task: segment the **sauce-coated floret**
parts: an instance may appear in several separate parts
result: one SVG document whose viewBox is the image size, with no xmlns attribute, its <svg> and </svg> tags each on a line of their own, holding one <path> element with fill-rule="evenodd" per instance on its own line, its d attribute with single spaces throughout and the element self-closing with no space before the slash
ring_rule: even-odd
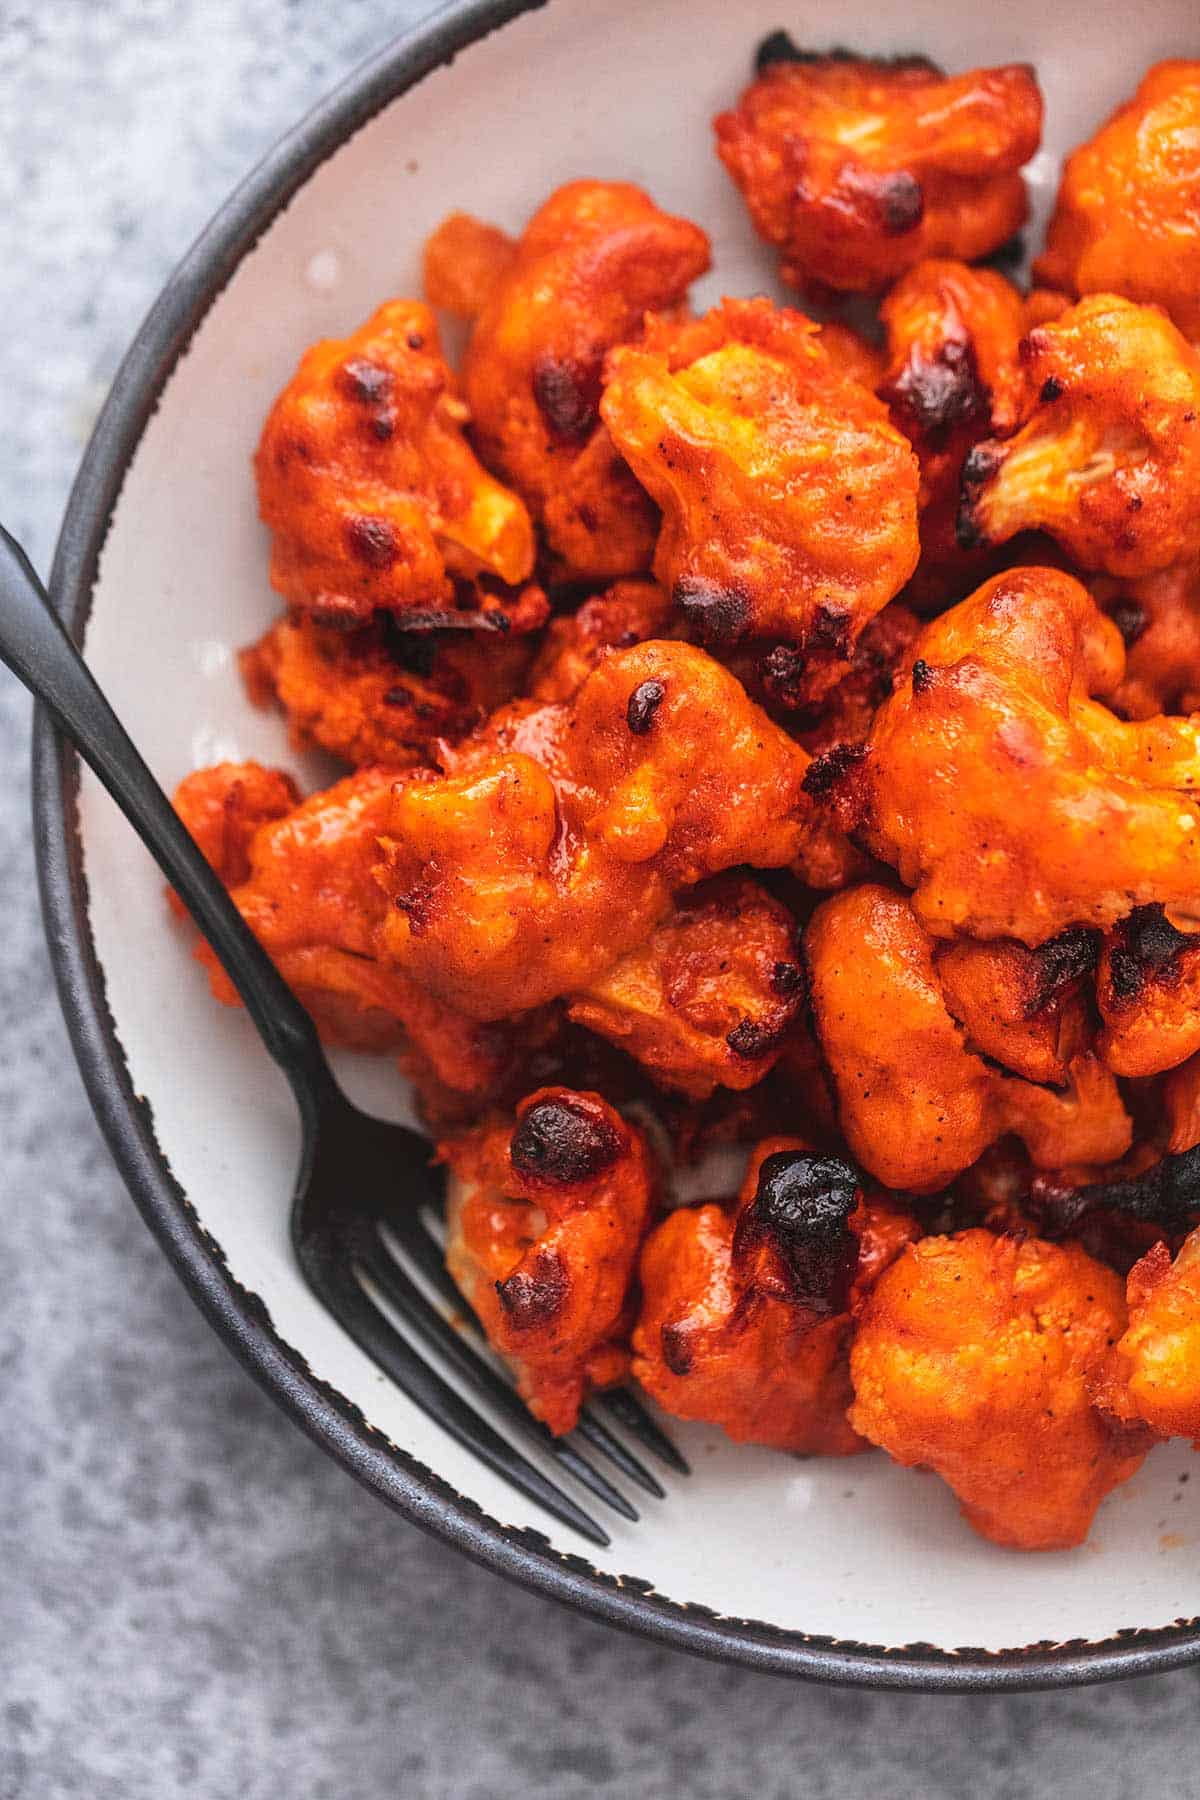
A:
<svg viewBox="0 0 1200 1800">
<path fill-rule="evenodd" d="M 381 877 L 391 903 L 383 936 L 388 956 L 430 992 L 480 1019 L 497 1018 L 586 987 L 645 939 L 670 910 L 672 895 L 739 863 L 780 868 L 804 853 L 811 836 L 818 863 L 828 858 L 829 833 L 810 831 L 814 808 L 801 789 L 810 758 L 747 698 L 737 680 L 702 651 L 686 644 L 653 641 L 608 655 L 589 675 L 572 701 L 556 706 L 517 705 L 447 756 L 445 776 L 413 776 L 395 789 Z"/>
<path fill-rule="evenodd" d="M 1189 340 L 1200 338 L 1200 162 L 1196 148 L 1200 132 L 1200 62 L 1176 60 L 1157 64 L 1146 73 L 1132 98 L 1118 108 L 1096 134 L 1068 157 L 1044 250 L 1035 267 L 1039 280 L 1077 295 L 1106 291 L 1163 306 Z"/>
<path fill-rule="evenodd" d="M 1167 1148 L 1172 1155 L 1180 1155 L 1200 1145 L 1200 1052 L 1166 1075 L 1162 1090 L 1163 1108 L 1169 1130 Z M 1200 1215 L 1200 1167 L 1197 1167 L 1192 1183 L 1192 1188 L 1197 1214 Z M 1193 1162 L 1200 1165 L 1200 1158 L 1193 1158 Z"/>
<path fill-rule="evenodd" d="M 1185 1437 L 1200 1443 L 1200 1229 L 1187 1236 L 1174 1260 L 1165 1241 L 1157 1243 L 1131 1270 L 1127 1280 L 1128 1327 L 1116 1347 L 1109 1394 L 1122 1417 L 1143 1421 L 1159 1437 Z"/>
<path fill-rule="evenodd" d="M 802 670 L 798 679 L 791 646 L 778 646 L 745 669 L 740 658 L 731 663 L 749 691 L 762 694 L 765 703 L 785 722 L 789 731 L 815 757 L 836 746 L 860 746 L 867 738 L 876 712 L 894 690 L 896 682 L 910 663 L 923 622 L 902 603 L 892 602 L 867 625 L 855 646 L 850 666 L 840 680 L 815 703 L 804 703 Z"/>
<path fill-rule="evenodd" d="M 539 1090 L 520 1102 L 515 1119 L 486 1124 L 439 1147 L 451 1175 L 447 1203 L 447 1267 L 495 1348 L 511 1365 L 529 1409 L 557 1434 L 570 1430 L 589 1391 L 621 1380 L 629 1367 L 621 1325 L 636 1259 L 654 1204 L 656 1173 L 645 1137 L 596 1094 L 558 1087 Z"/>
<path fill-rule="evenodd" d="M 1107 701 L 1122 718 L 1143 719 L 1162 714 L 1186 714 L 1200 711 L 1200 563 L 1185 562 L 1136 581 L 1119 583 L 1115 592 L 1102 595 L 1104 609 L 1118 626 L 1127 647 L 1125 676 Z"/>
<path fill-rule="evenodd" d="M 297 749 L 322 748 L 354 767 L 375 764 L 401 769 L 432 762 L 439 739 L 460 739 L 489 713 L 516 694 L 533 658 L 532 639 L 522 634 L 465 631 L 399 634 L 378 623 L 350 630 L 320 625 L 300 612 L 284 616 L 240 656 L 240 666 L 252 699 L 261 706 L 275 701 L 287 716 L 291 744 Z"/>
<path fill-rule="evenodd" d="M 909 439 L 919 459 L 921 561 L 905 595 L 913 605 L 936 610 L 968 592 L 987 571 L 988 548 L 965 549 L 958 543 L 957 526 L 962 470 L 967 453 L 981 440 L 1011 432 L 1019 416 L 1026 379 L 1018 347 L 1027 326 L 1027 304 L 1016 288 L 999 273 L 943 258 L 918 262 L 890 291 L 879 312 L 887 338 L 887 363 L 877 386 L 898 429 Z"/>
<path fill-rule="evenodd" d="M 1199 725 L 1179 718 L 1124 723 L 1088 696 L 1110 692 L 1122 678 L 1124 655 L 1120 635 L 1079 582 L 1058 571 L 1030 567 L 997 577 L 925 629 L 910 670 L 876 715 L 867 751 L 830 791 L 850 798 L 843 823 L 860 823 L 872 851 L 895 866 L 924 925 L 937 936 L 1015 937 L 1033 947 L 1075 925 L 1108 927 L 1138 904 L 1156 902 L 1194 914 L 1200 892 Z M 822 786 L 822 762 L 814 763 L 809 786 Z"/>
<path fill-rule="evenodd" d="M 313 344 L 268 414 L 255 459 L 261 516 L 273 534 L 270 579 L 289 606 L 331 623 L 358 624 L 381 610 L 409 620 L 455 609 L 454 579 L 487 574 L 512 587 L 525 581 L 532 572 L 535 540 L 525 505 L 483 469 L 463 434 L 468 415 L 440 346 L 433 313 L 419 301 L 388 301 L 352 337 Z"/>
<path fill-rule="evenodd" d="M 1104 1027 L 1099 1048 L 1107 1063 L 1121 1076 L 1146 1077 L 1174 1067 L 1200 1051 L 1200 936 L 1180 931 L 1157 904 L 1136 907 L 1105 939 L 1095 991 Z"/>
<path fill-rule="evenodd" d="M 804 941 L 815 1024 L 836 1092 L 839 1118 L 847 1142 L 860 1163 L 888 1187 L 915 1192 L 936 1192 L 969 1166 L 1005 1131 L 1021 1137 L 1035 1166 L 1106 1164 L 1122 1156 L 1131 1144 L 1132 1127 L 1111 1072 L 1083 1050 L 1066 1065 L 1063 1091 L 1006 1075 L 984 1061 L 952 1014 L 934 961 L 935 942 L 921 926 L 906 895 L 866 883 L 821 904 L 809 924 Z"/>
<path fill-rule="evenodd" d="M 1095 1404 L 1107 1359 L 1127 1324 L 1121 1279 L 1079 1248 L 970 1230 L 951 1237 L 928 1237 L 906 1250 L 881 1278 L 863 1309 L 850 1359 L 855 1402 L 849 1416 L 854 1428 L 902 1464 L 930 1467 L 953 1489 L 971 1526 L 994 1543 L 1022 1550 L 1062 1550 L 1082 1542 L 1104 1495 L 1135 1473 L 1146 1451 L 1145 1433 L 1120 1426 Z"/>
<path fill-rule="evenodd" d="M 727 1207 L 713 1203 L 676 1210 L 652 1232 L 641 1255 L 642 1309 L 634 1335 L 634 1374 L 663 1408 L 676 1416 L 718 1424 L 736 1442 L 753 1442 L 805 1454 L 849 1454 L 864 1447 L 845 1419 L 851 1396 L 846 1358 L 854 1313 L 887 1263 L 919 1232 L 913 1217 L 882 1199 L 863 1198 L 853 1171 L 837 1159 L 816 1155 L 795 1138 L 774 1138 L 757 1145 L 739 1200 Z"/>
<path fill-rule="evenodd" d="M 490 300 L 502 277 L 507 274 L 517 253 L 516 243 L 505 232 L 460 210 L 447 216 L 426 241 L 423 256 L 423 284 L 429 304 L 464 319 L 474 320 Z"/>
<path fill-rule="evenodd" d="M 1023 530 L 1045 530 L 1082 568 L 1134 580 L 1200 554 L 1200 513 L 1193 501 L 1200 482 L 1200 357 L 1159 309 L 1110 295 L 1094 295 L 1027 335 L 1022 345 L 1028 386 L 1019 428 L 1013 436 L 978 444 L 965 463 L 958 535 L 964 548 L 1002 543 Z"/>
<path fill-rule="evenodd" d="M 839 52 L 823 55 L 799 51 L 778 36 L 768 41 L 769 58 L 736 107 L 715 119 L 718 154 L 742 192 L 758 234 L 780 251 L 783 278 L 801 286 L 863 292 L 881 292 L 922 257 L 945 256 L 977 261 L 1003 245 L 1025 221 L 1028 204 L 1020 171 L 1041 142 L 1042 101 L 1032 69 L 1021 63 L 949 77 L 925 58 L 870 59 Z"/>
<path fill-rule="evenodd" d="M 517 490 L 540 526 L 559 575 L 580 580 L 604 580 L 648 569 L 656 530 L 655 511 L 621 459 L 598 418 L 605 353 L 639 335 L 646 310 L 672 309 L 683 303 L 689 286 L 709 265 L 709 240 L 697 226 L 661 211 L 641 189 L 623 182 L 578 181 L 557 190 L 529 221 L 507 266 L 477 318 L 464 361 L 463 377 L 477 446 L 485 463 Z"/>
<path fill-rule="evenodd" d="M 608 362 L 602 413 L 617 444 L 665 515 L 655 555 L 655 574 L 706 644 L 727 647 L 747 638 L 787 640 L 804 655 L 801 689 L 816 698 L 844 672 L 861 631 L 907 581 L 917 561 L 917 469 L 911 450 L 876 398 L 839 368 L 822 347 L 820 330 L 802 315 L 764 300 L 728 301 L 703 319 L 691 322 L 649 321 L 644 343 L 614 352 Z"/>
<path fill-rule="evenodd" d="M 758 1083 L 775 1064 L 804 1004 L 804 973 L 799 963 L 796 923 L 791 913 L 757 883 L 744 877 L 724 877 L 705 884 L 680 900 L 672 914 L 639 945 L 594 981 L 589 991 L 570 999 L 568 1017 L 617 1044 L 648 1070 L 659 1084 L 699 1100 L 709 1097 L 718 1086 L 741 1091 Z"/>
<path fill-rule="evenodd" d="M 936 977 L 952 1016 L 962 1025 L 971 1043 L 982 1053 L 1028 1081 L 1065 1086 L 1072 1062 L 1091 1047 L 1093 1033 L 1088 996 L 1099 953 L 1098 934 L 1076 927 L 1032 950 L 1012 940 L 977 941 L 963 938 L 935 949 Z"/>
<path fill-rule="evenodd" d="M 174 796 L 174 806 L 221 881 L 228 887 L 240 885 L 250 873 L 249 848 L 259 827 L 292 811 L 301 799 L 294 779 L 282 771 L 249 762 L 240 764 L 226 763 L 195 771 L 181 782 Z"/>
<path fill-rule="evenodd" d="M 387 819 L 394 773 L 386 769 L 366 768 L 330 788 L 262 818 L 236 859 L 212 859 L 245 920 L 329 1041 L 369 1050 L 408 1048 L 417 1076 L 425 1069 L 453 1091 L 485 1103 L 512 1068 L 514 1041 L 501 1029 L 484 1029 L 436 1002 L 379 954 L 380 925 L 387 904 L 372 871 L 380 858 L 379 837 Z M 222 791 L 236 796 L 246 781 L 244 768 L 226 765 L 190 776 L 176 795 L 176 806 L 193 827 L 199 811 L 215 815 Z M 195 952 L 207 968 L 215 997 L 231 1006 L 241 1000 L 207 943 L 201 939 Z"/>
<path fill-rule="evenodd" d="M 530 699 L 557 703 L 571 699 L 587 677 L 610 650 L 628 648 L 647 639 L 671 637 L 675 616 L 668 594 L 652 580 L 630 579 L 616 582 L 603 593 L 588 598 L 576 611 L 555 617 L 548 626 L 527 687 Z"/>
</svg>

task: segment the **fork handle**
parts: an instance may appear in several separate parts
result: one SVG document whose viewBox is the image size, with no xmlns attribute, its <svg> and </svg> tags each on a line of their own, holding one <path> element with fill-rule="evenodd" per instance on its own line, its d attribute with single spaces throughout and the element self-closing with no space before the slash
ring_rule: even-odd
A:
<svg viewBox="0 0 1200 1800">
<path fill-rule="evenodd" d="M 63 627 L 44 588 L 20 546 L 0 526 L 0 657 L 43 705 L 113 797 L 187 907 L 236 988 L 268 1051 L 286 1074 L 305 1114 L 312 1113 L 335 1085 L 311 1019 L 278 973 L 129 737 Z"/>
</svg>

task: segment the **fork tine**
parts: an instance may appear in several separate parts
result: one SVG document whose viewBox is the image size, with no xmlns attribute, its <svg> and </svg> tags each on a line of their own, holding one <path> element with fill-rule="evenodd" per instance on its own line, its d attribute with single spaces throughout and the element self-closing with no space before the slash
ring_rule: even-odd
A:
<svg viewBox="0 0 1200 1800">
<path fill-rule="evenodd" d="M 680 1474 L 690 1475 L 691 1467 L 673 1442 L 648 1414 L 632 1393 L 622 1387 L 602 1391 L 596 1397 L 596 1402 L 604 1406 L 617 1421 L 663 1462 Z"/>
<path fill-rule="evenodd" d="M 447 1304 L 477 1323 L 475 1315 L 446 1268 L 443 1250 L 417 1212 L 405 1212 L 399 1220 L 389 1215 L 386 1224 L 413 1259 L 418 1268 Z M 629 1390 L 613 1389 L 598 1396 L 622 1425 L 665 1464 L 680 1474 L 690 1474 L 690 1467 L 671 1440 L 649 1416 Z M 582 1414 L 577 1430 L 629 1477 L 658 1499 L 666 1496 L 654 1476 L 595 1418 L 594 1409 Z"/>
<path fill-rule="evenodd" d="M 407 1212 L 398 1218 L 390 1214 L 380 1221 L 409 1254 L 424 1277 L 452 1310 L 461 1312 L 474 1321 L 475 1315 L 446 1268 L 443 1248 L 431 1234 L 424 1222 L 416 1212 Z"/>
<path fill-rule="evenodd" d="M 438 1373 L 427 1365 L 370 1300 L 342 1258 L 318 1254 L 301 1260 L 316 1294 L 355 1341 L 417 1406 L 508 1484 L 595 1545 L 606 1549 L 612 1540 L 596 1522 L 495 1431 Z"/>
<path fill-rule="evenodd" d="M 353 1252 L 373 1281 L 405 1320 L 438 1350 L 502 1412 L 507 1419 L 543 1450 L 553 1455 L 576 1479 L 628 1521 L 637 1522 L 639 1515 L 629 1501 L 564 1438 L 556 1437 L 530 1413 L 515 1390 L 426 1299 L 398 1265 L 375 1234 L 365 1230 L 356 1238 Z"/>
<path fill-rule="evenodd" d="M 666 1497 L 665 1491 L 653 1473 L 590 1411 L 582 1410 L 575 1428 L 580 1435 L 599 1452 L 608 1457 L 620 1471 L 655 1498 L 662 1499 Z"/>
</svg>

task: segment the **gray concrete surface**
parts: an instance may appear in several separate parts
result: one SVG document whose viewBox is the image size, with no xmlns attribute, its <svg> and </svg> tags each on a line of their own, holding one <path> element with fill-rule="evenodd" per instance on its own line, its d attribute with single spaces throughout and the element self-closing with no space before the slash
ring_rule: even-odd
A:
<svg viewBox="0 0 1200 1800">
<path fill-rule="evenodd" d="M 609 1632 L 505 1585 L 387 1514 L 283 1420 L 203 1324 L 137 1218 L 100 1143 L 70 1055 L 43 953 L 28 840 L 26 700 L 0 678 L 0 978 L 3 1207 L 0 1223 L 0 1800 L 280 1800 L 484 1800 L 619 1797 L 1013 1800 L 1183 1799 L 1196 1793 L 1197 1673 L 1057 1695 L 951 1699 L 827 1692 L 701 1664 Z M 423 6 L 368 0 L 52 0 L 35 8 L 1 0 L 0 18 L 0 513 L 44 570 L 85 431 L 123 348 L 171 265 L 233 182 L 304 106 Z"/>
</svg>

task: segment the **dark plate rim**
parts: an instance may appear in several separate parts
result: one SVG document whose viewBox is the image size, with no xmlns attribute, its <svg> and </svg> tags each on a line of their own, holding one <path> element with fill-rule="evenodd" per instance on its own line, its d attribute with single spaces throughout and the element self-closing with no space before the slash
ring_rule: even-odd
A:
<svg viewBox="0 0 1200 1800">
<path fill-rule="evenodd" d="M 413 1522 L 504 1576 L 587 1614 L 677 1649 L 771 1673 L 836 1684 L 932 1691 L 989 1691 L 1055 1687 L 1162 1672 L 1200 1661 L 1200 1619 L 1090 1642 L 1045 1643 L 999 1652 L 968 1648 L 949 1652 L 924 1643 L 887 1648 L 793 1632 L 666 1599 L 643 1580 L 597 1571 L 584 1557 L 557 1551 L 542 1533 L 503 1526 L 383 1437 L 352 1403 L 312 1375 L 301 1356 L 276 1333 L 263 1302 L 238 1284 L 175 1178 L 157 1141 L 148 1107 L 134 1091 L 105 997 L 104 980 L 91 936 L 77 809 L 78 761 L 39 708 L 34 719 L 33 796 L 35 849 L 47 941 L 68 1029 L 92 1107 L 130 1192 L 197 1305 L 234 1353 L 289 1415 L 356 1478 Z M 455 0 L 363 64 L 277 144 L 224 203 L 164 288 L 126 354 L 91 437 L 70 497 L 49 582 L 56 605 L 76 640 L 82 642 L 100 553 L 130 460 L 170 374 L 206 313 L 262 233 L 319 165 L 386 105 L 469 45 L 547 0 Z"/>
</svg>

